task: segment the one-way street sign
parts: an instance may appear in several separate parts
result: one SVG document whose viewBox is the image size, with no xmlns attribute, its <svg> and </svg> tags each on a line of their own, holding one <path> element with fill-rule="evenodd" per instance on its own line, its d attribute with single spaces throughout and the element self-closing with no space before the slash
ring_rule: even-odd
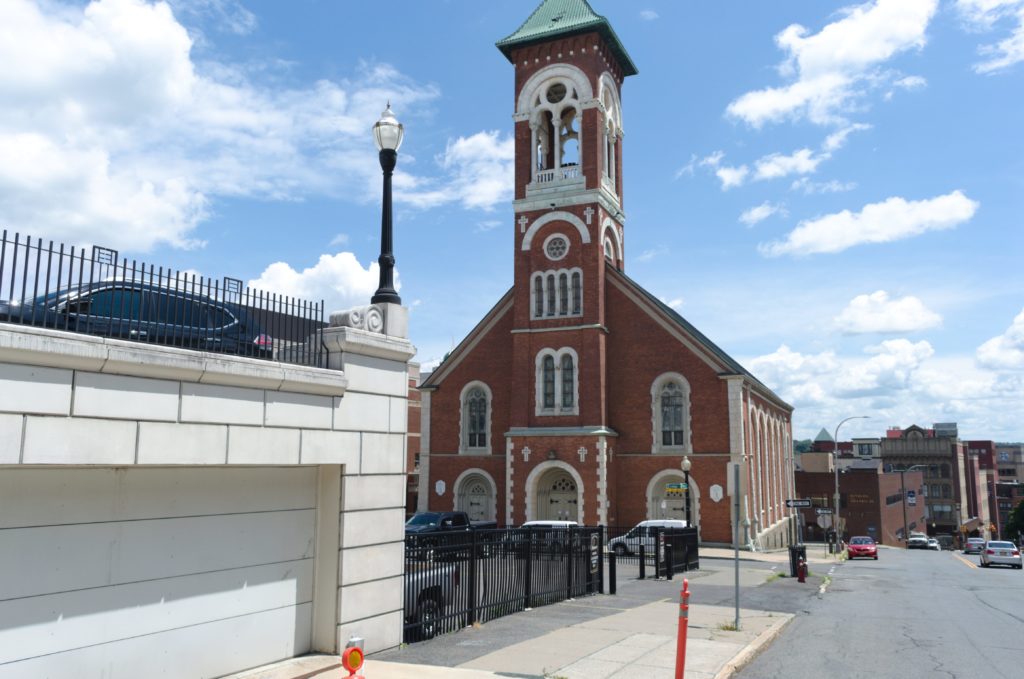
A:
<svg viewBox="0 0 1024 679">
<path fill-rule="evenodd" d="M 831 508 L 817 508 L 816 510 L 816 514 L 820 516 L 825 515 L 830 515 L 833 513 Z"/>
<path fill-rule="evenodd" d="M 789 508 L 809 508 L 813 505 L 810 499 L 786 499 L 786 506 Z"/>
</svg>

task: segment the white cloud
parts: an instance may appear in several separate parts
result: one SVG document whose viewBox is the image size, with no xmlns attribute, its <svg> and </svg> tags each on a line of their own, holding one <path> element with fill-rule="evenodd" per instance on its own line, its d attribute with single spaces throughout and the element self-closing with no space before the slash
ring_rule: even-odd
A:
<svg viewBox="0 0 1024 679">
<path fill-rule="evenodd" d="M 501 221 L 497 220 L 487 220 L 478 222 L 476 230 L 478 232 L 487 232 L 492 230 L 496 228 L 501 225 Z"/>
<path fill-rule="evenodd" d="M 787 212 L 782 204 L 773 204 L 766 201 L 760 205 L 751 208 L 743 212 L 739 217 L 739 221 L 750 227 L 768 218 L 775 214 L 779 214 L 785 216 Z"/>
<path fill-rule="evenodd" d="M 663 300 L 666 305 L 673 309 L 678 311 L 682 307 L 684 303 L 684 298 L 674 298 L 670 300 Z"/>
<path fill-rule="evenodd" d="M 856 369 L 841 371 L 834 384 L 839 396 L 853 396 L 878 395 L 906 389 L 910 386 L 912 377 L 920 365 L 934 354 L 934 350 L 928 342 L 923 340 L 915 343 L 905 339 L 892 339 L 866 348 L 865 353 L 873 354 L 871 358 L 857 365 Z"/>
<path fill-rule="evenodd" d="M 448 144 L 441 165 L 450 172 L 452 178 L 448 187 L 454 200 L 461 203 L 464 207 L 490 210 L 499 205 L 503 206 L 511 200 L 514 187 L 514 140 L 511 135 L 502 136 L 496 131 L 478 133 L 468 137 L 461 137 Z"/>
<path fill-rule="evenodd" d="M 763 255 L 772 257 L 786 254 L 801 255 L 820 253 L 836 253 L 859 244 L 889 242 L 919 235 L 928 231 L 950 229 L 971 219 L 980 205 L 957 190 L 948 194 L 925 200 L 909 201 L 901 197 L 892 197 L 882 202 L 865 205 L 860 212 L 854 213 L 848 210 L 801 222 L 784 240 L 759 245 L 759 249 Z"/>
<path fill-rule="evenodd" d="M 805 176 L 796 180 L 791 184 L 790 189 L 794 191 L 801 190 L 807 195 L 828 193 L 845 192 L 855 189 L 857 185 L 856 182 L 841 182 L 837 180 L 831 180 L 824 182 L 814 182 Z"/>
<path fill-rule="evenodd" d="M 957 0 L 957 8 L 961 14 L 972 26 L 981 30 L 993 30 L 997 24 L 1013 24 L 1010 36 L 993 45 L 984 45 L 979 48 L 979 53 L 988 58 L 973 66 L 977 73 L 992 73 L 1004 70 L 1024 60 L 1024 0 Z"/>
<path fill-rule="evenodd" d="M 650 21 L 657 19 L 660 16 L 654 11 L 649 9 L 645 9 L 640 12 L 640 17 L 645 20 Z"/>
<path fill-rule="evenodd" d="M 918 76 L 909 76 L 896 80 L 893 85 L 902 89 L 911 90 L 919 89 L 927 86 L 927 81 L 924 77 Z"/>
<path fill-rule="evenodd" d="M 845 334 L 880 333 L 903 333 L 919 331 L 935 327 L 941 324 L 942 317 L 930 310 L 916 297 L 907 295 L 901 298 L 891 299 L 886 291 L 880 290 L 873 293 L 856 296 L 834 320 L 837 327 Z"/>
<path fill-rule="evenodd" d="M 1019 370 L 1024 369 L 1024 309 L 1014 319 L 1009 328 L 1003 333 L 987 341 L 978 348 L 976 355 L 979 364 L 995 370 Z"/>
<path fill-rule="evenodd" d="M 330 246 L 344 245 L 348 243 L 350 239 L 349 235 L 344 233 L 340 233 L 335 235 L 329 243 Z"/>
<path fill-rule="evenodd" d="M 872 129 L 870 124 L 856 123 L 845 127 L 833 133 L 829 134 L 823 144 L 823 148 L 826 154 L 839 149 L 844 146 L 849 135 L 854 132 Z"/>
<path fill-rule="evenodd" d="M 388 97 L 412 111 L 439 96 L 436 88 L 415 84 L 387 65 L 362 64 L 354 81 L 320 81 L 308 87 L 289 90 L 262 85 L 243 65 L 193 61 L 191 37 L 164 3 L 147 4 L 139 0 L 96 0 L 79 7 L 15 0 L 0 3 L 4 39 L 0 40 L 0 79 L 0 221 L 26 231 L 65 241 L 102 243 L 121 249 L 145 251 L 161 243 L 183 248 L 199 244 L 193 232 L 220 196 L 292 201 L 310 195 L 331 195 L 357 201 L 375 200 L 379 194 L 380 170 L 367 133 Z M 238 30 L 244 30 L 245 14 L 236 2 L 199 0 L 186 4 L 200 11 L 224 11 L 236 18 Z M 463 191 L 464 204 L 474 199 Z"/>
<path fill-rule="evenodd" d="M 664 246 L 658 246 L 658 247 L 646 250 L 635 258 L 635 262 L 646 262 L 650 261 L 656 257 L 668 253 L 668 248 Z"/>
<path fill-rule="evenodd" d="M 239 35 L 247 35 L 256 29 L 258 21 L 255 15 L 241 4 L 240 0 L 168 0 L 176 14 L 193 15 L 200 18 L 211 20 L 221 29 Z"/>
<path fill-rule="evenodd" d="M 842 10 L 841 18 L 814 34 L 799 24 L 792 24 L 775 36 L 776 44 L 788 55 L 780 67 L 780 74 L 793 80 L 787 85 L 748 92 L 729 104 L 726 113 L 758 128 L 768 122 L 806 118 L 818 124 L 831 124 L 841 120 L 844 110 L 870 88 L 891 77 L 878 69 L 885 61 L 906 50 L 923 47 L 926 41 L 925 32 L 936 9 L 937 0 L 878 0 Z"/>
<path fill-rule="evenodd" d="M 716 168 L 715 173 L 721 182 L 722 191 L 742 185 L 750 171 L 746 165 L 737 167 L 732 167 L 724 166 Z"/>
<path fill-rule="evenodd" d="M 259 290 L 271 290 L 276 293 L 312 301 L 325 300 L 326 315 L 333 311 L 366 305 L 379 285 L 379 266 L 375 261 L 365 269 L 351 252 L 341 252 L 333 255 L 323 254 L 315 264 L 298 272 L 285 262 L 276 262 L 267 267 L 257 279 L 250 280 L 248 285 Z M 396 290 L 401 288 L 396 268 L 394 281 Z"/>
<path fill-rule="evenodd" d="M 804 175 L 814 173 L 818 165 L 828 156 L 817 156 L 807 147 L 796 151 L 789 155 L 785 155 L 778 153 L 771 154 L 758 159 L 755 164 L 754 180 L 765 180 L 779 178 L 794 174 Z"/>
</svg>

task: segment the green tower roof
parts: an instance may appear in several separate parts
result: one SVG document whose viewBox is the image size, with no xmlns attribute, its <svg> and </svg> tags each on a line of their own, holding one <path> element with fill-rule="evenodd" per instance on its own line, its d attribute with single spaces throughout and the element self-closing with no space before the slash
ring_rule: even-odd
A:
<svg viewBox="0 0 1024 679">
<path fill-rule="evenodd" d="M 515 48 L 547 41 L 557 37 L 569 36 L 594 31 L 598 32 L 610 46 L 626 76 L 634 75 L 639 72 L 606 18 L 595 13 L 586 0 L 544 0 L 541 4 L 514 33 L 497 42 L 496 46 L 512 62 L 511 52 Z"/>
</svg>

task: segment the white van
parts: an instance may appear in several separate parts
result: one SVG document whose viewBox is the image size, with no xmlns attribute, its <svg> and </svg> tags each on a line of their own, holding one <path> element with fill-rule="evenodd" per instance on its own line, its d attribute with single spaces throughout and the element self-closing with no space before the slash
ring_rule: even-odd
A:
<svg viewBox="0 0 1024 679">
<path fill-rule="evenodd" d="M 650 529 L 679 528 L 686 528 L 688 523 L 684 520 L 678 520 L 664 519 L 662 520 L 650 520 L 642 521 L 625 535 L 609 540 L 608 549 L 613 551 L 619 556 L 637 554 L 642 543 L 646 555 L 653 554 L 654 546 L 654 536 L 655 532 Z"/>
</svg>

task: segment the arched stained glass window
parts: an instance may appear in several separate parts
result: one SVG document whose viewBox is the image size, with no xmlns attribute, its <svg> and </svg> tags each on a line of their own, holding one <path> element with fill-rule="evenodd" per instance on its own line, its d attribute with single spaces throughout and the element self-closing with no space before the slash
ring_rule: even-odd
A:
<svg viewBox="0 0 1024 679">
<path fill-rule="evenodd" d="M 678 446 L 684 444 L 684 431 L 683 414 L 684 398 L 681 388 L 674 382 L 668 382 L 661 391 L 661 423 L 662 445 L 669 446 Z"/>
<path fill-rule="evenodd" d="M 547 409 L 553 409 L 555 406 L 555 364 L 554 359 L 551 355 L 543 357 L 543 367 L 542 371 L 543 375 L 543 407 Z"/>
<path fill-rule="evenodd" d="M 573 358 L 568 355 L 563 355 L 561 359 L 561 404 L 563 408 L 569 409 L 574 407 L 574 386 L 575 380 Z"/>
</svg>

